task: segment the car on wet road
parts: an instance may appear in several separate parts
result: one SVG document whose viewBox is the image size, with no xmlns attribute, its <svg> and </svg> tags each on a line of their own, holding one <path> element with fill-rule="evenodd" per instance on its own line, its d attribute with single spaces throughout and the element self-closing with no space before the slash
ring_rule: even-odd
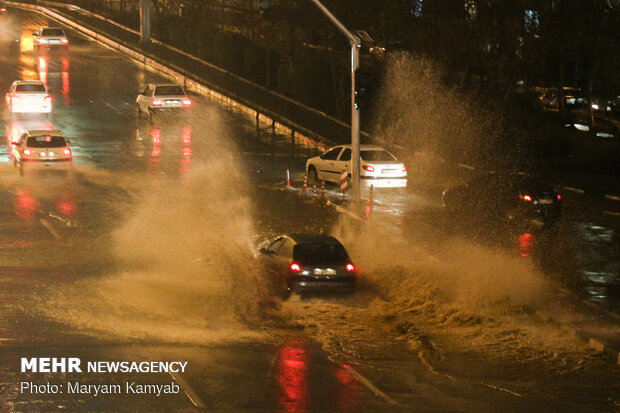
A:
<svg viewBox="0 0 620 413">
<path fill-rule="evenodd" d="M 268 282 L 285 295 L 295 292 L 299 293 L 322 292 L 355 292 L 357 277 L 357 270 L 344 247 L 337 239 L 332 236 L 320 234 L 298 233 L 294 234 L 280 235 L 262 242 L 259 246 L 260 255 L 270 278 Z"/>
<path fill-rule="evenodd" d="M 56 27 L 42 27 L 37 30 L 33 35 L 33 39 L 34 47 L 37 48 L 43 47 L 48 48 L 67 48 L 69 44 L 69 41 L 63 29 Z"/>
<path fill-rule="evenodd" d="M 3 14 L 7 12 L 7 8 L 5 4 L 2 2 L 0 2 L 0 13 Z"/>
<path fill-rule="evenodd" d="M 454 216 L 467 217 L 476 222 L 489 224 L 508 223 L 519 226 L 524 225 L 550 226 L 561 218 L 561 195 L 548 183 L 540 178 L 525 174 L 517 173 L 488 173 L 480 176 L 465 184 L 448 189 L 443 192 L 443 201 L 445 209 Z"/>
<path fill-rule="evenodd" d="M 20 136 L 17 141 L 12 142 L 12 151 L 14 162 L 14 166 L 19 168 L 21 174 L 23 175 L 26 169 L 38 169 L 69 170 L 72 166 L 73 156 L 70 147 L 70 142 L 66 140 L 62 133 L 57 130 L 29 130 Z"/>
<path fill-rule="evenodd" d="M 8 109 L 11 114 L 50 114 L 52 110 L 52 98 L 43 82 L 36 80 L 19 80 L 13 82 L 8 92 L 6 93 L 5 98 Z"/>
<path fill-rule="evenodd" d="M 155 114 L 161 112 L 186 111 L 191 108 L 192 104 L 191 100 L 185 91 L 181 86 L 173 84 L 157 83 L 151 83 L 137 96 L 136 103 L 136 107 L 138 114 L 144 113 L 151 117 Z"/>
<path fill-rule="evenodd" d="M 399 161 L 393 154 L 380 146 L 364 144 L 360 146 L 361 166 L 360 174 L 362 186 L 378 188 L 401 188 L 407 186 L 407 170 L 403 162 Z M 328 150 L 321 155 L 309 159 L 306 164 L 306 169 L 310 183 L 317 183 L 321 181 L 331 182 L 340 184 L 342 172 L 346 170 L 351 177 L 351 145 L 339 145 Z"/>
</svg>

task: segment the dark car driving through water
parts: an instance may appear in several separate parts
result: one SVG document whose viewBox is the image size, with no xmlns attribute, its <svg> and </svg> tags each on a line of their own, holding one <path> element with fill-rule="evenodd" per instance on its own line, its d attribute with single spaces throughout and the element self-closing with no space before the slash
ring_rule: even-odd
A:
<svg viewBox="0 0 620 413">
<path fill-rule="evenodd" d="M 479 224 L 489 224 L 493 225 L 506 223 L 518 226 L 529 225 L 549 226 L 555 223 L 561 216 L 561 195 L 548 183 L 541 179 L 525 174 L 516 173 L 506 174 L 489 173 L 478 177 L 466 184 L 446 190 L 443 194 L 443 200 L 446 210 L 454 216 L 466 217 Z"/>
<path fill-rule="evenodd" d="M 285 296 L 293 292 L 301 293 L 312 292 L 353 292 L 356 286 L 357 270 L 344 247 L 337 239 L 331 236 L 320 234 L 290 234 L 278 236 L 262 242 L 259 246 L 259 250 L 272 284 Z"/>
</svg>

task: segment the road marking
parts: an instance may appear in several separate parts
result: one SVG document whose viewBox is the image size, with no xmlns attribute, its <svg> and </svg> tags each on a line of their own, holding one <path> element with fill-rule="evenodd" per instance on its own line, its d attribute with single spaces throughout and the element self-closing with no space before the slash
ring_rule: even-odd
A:
<svg viewBox="0 0 620 413">
<path fill-rule="evenodd" d="M 473 166 L 467 165 L 468 164 L 463 164 L 459 163 L 458 166 L 471 170 L 477 169 Z"/>
<path fill-rule="evenodd" d="M 583 189 L 566 186 L 560 186 L 564 189 L 581 194 L 585 193 Z"/>
<path fill-rule="evenodd" d="M 605 198 L 616 201 L 620 201 L 620 196 L 613 195 L 609 194 L 605 194 Z"/>
<path fill-rule="evenodd" d="M 620 212 L 610 211 L 605 211 L 607 210 L 603 211 L 603 214 L 615 216 L 620 216 Z"/>
<path fill-rule="evenodd" d="M 102 102 L 111 109 L 115 112 L 120 115 L 125 115 L 124 113 L 114 107 L 114 106 L 107 102 L 103 100 L 100 101 Z"/>
<path fill-rule="evenodd" d="M 58 233 L 51 224 L 50 222 L 43 218 L 41 218 L 40 221 L 43 226 L 57 239 L 61 239 L 60 235 Z"/>
<path fill-rule="evenodd" d="M 177 382 L 178 382 L 186 395 L 193 405 L 199 408 L 205 408 L 205 405 L 186 380 L 179 374 L 176 375 L 169 371 L 170 376 Z"/>
<path fill-rule="evenodd" d="M 379 389 L 371 382 L 366 378 L 350 366 L 341 366 L 346 370 L 357 380 L 365 386 L 370 390 L 376 395 L 381 398 L 388 403 L 394 405 L 398 405 L 399 403 L 383 392 Z"/>
</svg>

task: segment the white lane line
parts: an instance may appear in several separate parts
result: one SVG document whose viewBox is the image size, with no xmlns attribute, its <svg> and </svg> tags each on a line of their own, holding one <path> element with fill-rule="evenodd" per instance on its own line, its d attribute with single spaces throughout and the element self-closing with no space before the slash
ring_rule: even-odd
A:
<svg viewBox="0 0 620 413">
<path fill-rule="evenodd" d="M 41 218 L 40 221 L 43 226 L 58 240 L 62 238 L 60 236 L 58 233 L 51 224 L 50 222 L 43 218 Z"/>
<path fill-rule="evenodd" d="M 375 385 L 362 375 L 351 367 L 349 366 L 343 366 L 345 370 L 346 370 L 357 380 L 365 386 L 370 390 L 376 395 L 381 398 L 388 403 L 394 405 L 398 405 L 399 403 L 383 392 L 375 386 Z"/>
<path fill-rule="evenodd" d="M 603 214 L 614 216 L 620 216 L 620 212 L 610 211 L 605 210 L 604 212 L 603 210 Z"/>
<path fill-rule="evenodd" d="M 583 189 L 566 186 L 561 186 L 562 188 L 572 192 L 575 192 L 583 195 L 584 191 Z"/>
<path fill-rule="evenodd" d="M 609 194 L 605 194 L 605 198 L 610 199 L 608 200 L 620 201 L 620 196 L 613 195 Z"/>
<path fill-rule="evenodd" d="M 471 170 L 477 169 L 473 166 L 467 165 L 468 164 L 463 164 L 459 163 L 458 166 Z"/>
<path fill-rule="evenodd" d="M 109 103 L 103 100 L 101 100 L 105 105 L 115 112 L 120 115 L 124 115 L 124 113 L 119 110 Z"/>
<path fill-rule="evenodd" d="M 180 374 L 176 374 L 176 375 L 169 371 L 170 376 L 180 385 L 186 395 L 193 405 L 199 408 L 204 408 L 206 407 L 202 401 L 189 384 Z"/>
</svg>

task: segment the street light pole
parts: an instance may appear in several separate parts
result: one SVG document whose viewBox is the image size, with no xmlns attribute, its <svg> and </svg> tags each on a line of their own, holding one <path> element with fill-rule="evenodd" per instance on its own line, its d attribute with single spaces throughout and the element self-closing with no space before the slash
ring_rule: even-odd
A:
<svg viewBox="0 0 620 413">
<path fill-rule="evenodd" d="M 150 11 L 151 5 L 151 0 L 140 0 L 140 43 L 150 43 L 151 39 L 151 15 Z"/>
<path fill-rule="evenodd" d="M 351 148 L 352 152 L 351 163 L 351 169 L 352 185 L 351 190 L 353 199 L 358 201 L 361 197 L 361 193 L 360 189 L 361 185 L 360 156 L 360 111 L 356 101 L 356 81 L 355 83 L 356 72 L 359 67 L 359 49 L 361 46 L 361 42 L 360 38 L 348 30 L 319 0 L 310 0 L 320 9 L 323 14 L 327 16 L 332 23 L 347 37 L 351 45 Z"/>
</svg>

